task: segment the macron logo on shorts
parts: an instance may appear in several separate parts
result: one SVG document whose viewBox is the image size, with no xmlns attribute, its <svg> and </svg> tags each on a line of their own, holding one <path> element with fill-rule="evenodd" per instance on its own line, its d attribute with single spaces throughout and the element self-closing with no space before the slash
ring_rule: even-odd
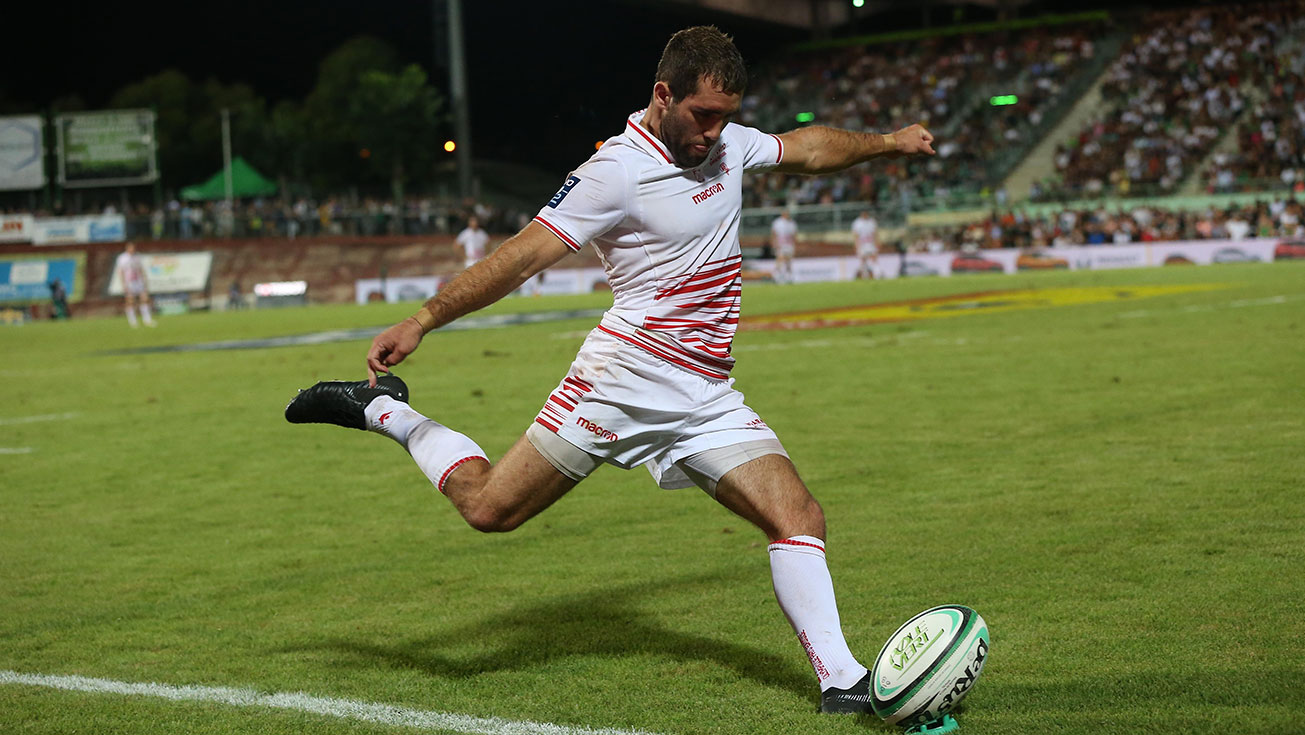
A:
<svg viewBox="0 0 1305 735">
<path fill-rule="evenodd" d="M 550 200 L 546 206 L 556 209 L 563 200 L 575 185 L 580 182 L 580 178 L 572 174 L 566 180 L 564 184 L 561 188 Z"/>
<path fill-rule="evenodd" d="M 593 422 L 582 417 L 577 417 L 576 424 L 582 428 L 606 440 L 615 441 L 620 440 L 617 435 L 605 429 Z"/>
</svg>

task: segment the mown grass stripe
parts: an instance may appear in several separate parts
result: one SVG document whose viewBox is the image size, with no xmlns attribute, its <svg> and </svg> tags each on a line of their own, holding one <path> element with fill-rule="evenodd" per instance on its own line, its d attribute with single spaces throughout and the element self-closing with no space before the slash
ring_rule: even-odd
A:
<svg viewBox="0 0 1305 735">
<path fill-rule="evenodd" d="M 336 718 L 428 730 L 485 735 L 653 735 L 642 731 L 585 728 L 535 722 L 476 717 L 461 714 L 419 710 L 392 705 L 314 696 L 299 692 L 266 694 L 247 689 L 128 682 L 80 676 L 27 674 L 0 670 L 0 683 L 46 687 L 60 690 L 153 697 L 175 701 L 208 702 L 234 706 L 292 710 Z"/>
</svg>

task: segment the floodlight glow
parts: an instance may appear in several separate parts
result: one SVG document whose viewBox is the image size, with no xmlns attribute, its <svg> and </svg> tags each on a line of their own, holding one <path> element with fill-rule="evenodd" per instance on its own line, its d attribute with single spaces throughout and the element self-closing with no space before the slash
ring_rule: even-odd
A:
<svg viewBox="0 0 1305 735">
<path fill-rule="evenodd" d="M 453 140 L 449 140 L 444 143 L 443 147 L 446 152 L 453 152 L 456 148 L 456 144 Z"/>
<path fill-rule="evenodd" d="M 864 0 L 852 0 L 852 5 L 856 8 L 860 8 L 864 6 Z"/>
</svg>

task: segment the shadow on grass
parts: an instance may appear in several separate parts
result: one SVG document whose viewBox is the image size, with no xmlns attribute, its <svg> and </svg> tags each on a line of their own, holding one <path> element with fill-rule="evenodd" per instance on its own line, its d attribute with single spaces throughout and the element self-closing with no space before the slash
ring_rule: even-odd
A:
<svg viewBox="0 0 1305 735">
<path fill-rule="evenodd" d="M 802 697 L 814 697 L 815 683 L 809 669 L 799 663 L 794 651 L 786 655 L 669 628 L 650 619 L 637 605 L 652 591 L 664 592 L 671 587 L 694 586 L 713 581 L 699 577 L 644 582 L 615 588 L 605 588 L 521 607 L 431 636 L 384 644 L 337 638 L 282 651 L 323 650 L 341 652 L 396 668 L 419 670 L 442 678 L 469 678 L 485 673 L 528 669 L 553 660 L 581 656 L 622 657 L 648 655 L 664 659 L 711 662 L 768 687 L 782 689 Z M 480 651 L 469 654 L 449 650 L 465 650 L 469 640 L 483 643 Z"/>
</svg>

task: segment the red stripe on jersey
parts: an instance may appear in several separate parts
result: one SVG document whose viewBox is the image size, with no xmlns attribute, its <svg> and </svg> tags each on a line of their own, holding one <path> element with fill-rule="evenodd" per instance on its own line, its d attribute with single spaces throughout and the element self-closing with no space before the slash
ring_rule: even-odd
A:
<svg viewBox="0 0 1305 735">
<path fill-rule="evenodd" d="M 671 363 L 705 376 L 717 379 L 726 379 L 729 374 L 710 370 L 680 359 L 669 353 L 659 349 L 654 345 L 608 329 L 599 325 L 598 329 L 641 348 Z"/>
<path fill-rule="evenodd" d="M 461 459 L 456 462 L 445 471 L 440 478 L 437 484 L 437 489 L 444 494 L 444 485 L 447 479 L 451 474 L 455 470 L 466 462 L 477 459 L 488 461 L 485 457 L 477 455 L 472 455 Z"/>
<path fill-rule="evenodd" d="M 570 376 L 564 377 L 564 382 L 571 384 L 583 392 L 588 392 L 593 390 L 593 386 L 585 381 Z"/>
<path fill-rule="evenodd" d="M 556 393 L 549 396 L 549 400 L 565 408 L 569 411 L 573 411 L 575 408 L 575 404 L 559 396 Z"/>
<path fill-rule="evenodd" d="M 669 296 L 695 292 L 730 284 L 739 278 L 739 269 L 735 267 L 719 274 L 714 278 L 703 277 L 701 278 L 695 277 L 675 287 L 661 290 L 654 296 L 654 300 L 660 300 Z"/>
<path fill-rule="evenodd" d="M 773 134 L 770 134 L 772 138 L 774 138 L 779 147 L 779 151 L 778 158 L 776 163 L 783 163 L 783 153 L 784 153 L 782 140 L 777 136 Z"/>
<path fill-rule="evenodd" d="M 771 546 L 786 545 L 808 547 L 817 549 L 823 553 L 825 552 L 824 546 L 807 542 L 799 541 L 792 539 L 782 539 L 772 542 Z"/>
<path fill-rule="evenodd" d="M 542 224 L 568 245 L 573 251 L 579 251 L 583 246 L 577 244 L 569 237 L 558 228 L 541 217 L 537 215 L 534 219 Z"/>
<path fill-rule="evenodd" d="M 540 417 L 536 417 L 535 422 L 543 426 L 548 429 L 554 433 L 558 432 L 560 427 L 556 426 Z"/>
<path fill-rule="evenodd" d="M 640 135 L 655 148 L 668 163 L 674 163 L 673 159 L 670 157 L 660 142 L 657 141 L 632 120 L 627 119 L 627 125 Z"/>
</svg>

